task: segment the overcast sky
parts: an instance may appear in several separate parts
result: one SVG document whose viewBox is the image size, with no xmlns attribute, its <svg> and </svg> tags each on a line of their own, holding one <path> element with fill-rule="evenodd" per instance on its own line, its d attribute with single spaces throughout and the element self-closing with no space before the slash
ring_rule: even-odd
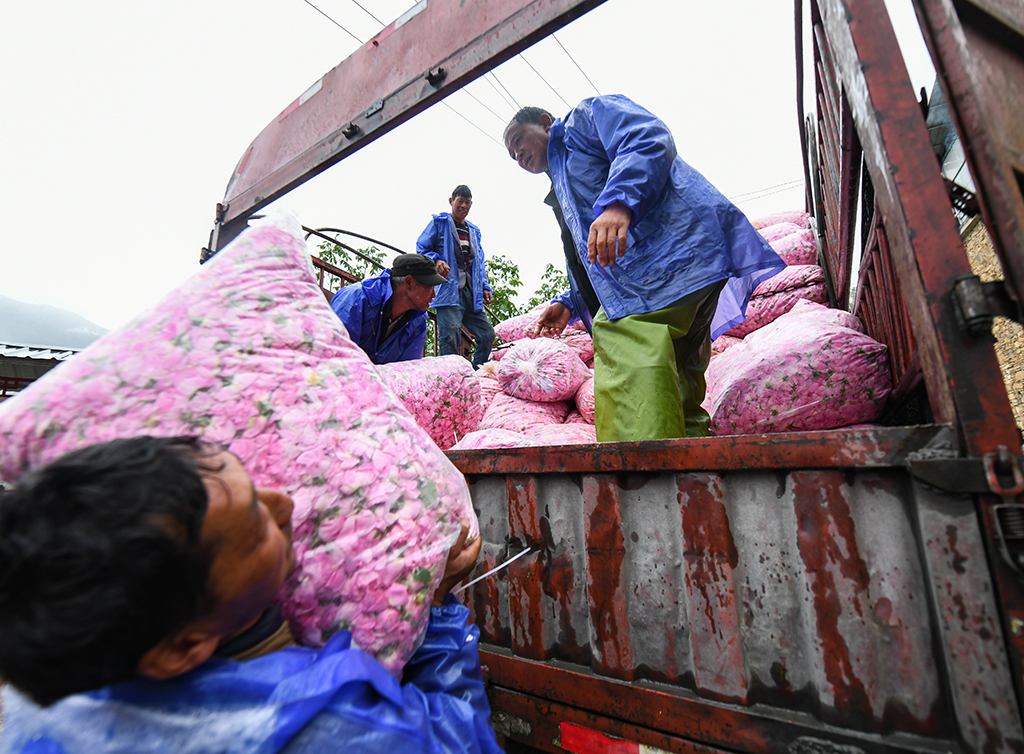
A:
<svg viewBox="0 0 1024 754">
<path fill-rule="evenodd" d="M 245 3 L 187 0 L 171 4 L 112 0 L 64 2 L 5 4 L 0 25 L 0 223 L 0 294 L 19 300 L 60 306 L 111 329 L 156 302 L 198 269 L 199 249 L 207 243 L 216 205 L 240 156 L 265 125 L 316 80 L 359 47 L 366 40 L 411 6 L 411 0 L 359 0 L 380 24 L 351 0 L 250 0 Z M 802 166 L 797 132 L 792 5 L 790 0 L 609 0 L 582 18 L 475 82 L 279 200 L 307 226 L 348 228 L 410 251 L 432 214 L 446 209 L 452 187 L 465 182 L 475 193 L 470 219 L 482 228 L 484 252 L 518 262 L 525 283 L 522 302 L 538 287 L 546 262 L 563 265 L 557 226 L 543 200 L 547 179 L 520 171 L 500 144 L 501 132 L 518 105 L 541 105 L 561 117 L 578 100 L 599 93 L 624 93 L 668 122 L 680 154 L 753 218 L 780 210 L 803 209 Z M 915 86 L 931 88 L 932 76 L 908 0 L 888 0 Z"/>
</svg>

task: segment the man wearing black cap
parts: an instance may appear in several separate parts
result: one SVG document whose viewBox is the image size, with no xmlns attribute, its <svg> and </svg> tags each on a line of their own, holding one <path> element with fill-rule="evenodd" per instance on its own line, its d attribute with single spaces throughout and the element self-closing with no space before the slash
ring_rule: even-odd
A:
<svg viewBox="0 0 1024 754">
<path fill-rule="evenodd" d="M 426 336 L 426 312 L 434 297 L 434 286 L 445 283 L 447 279 L 439 274 L 432 260 L 420 254 L 403 254 L 395 258 L 391 269 L 377 276 L 341 288 L 332 299 L 331 306 L 345 326 L 352 340 L 364 350 L 376 365 L 422 358 Z"/>
</svg>

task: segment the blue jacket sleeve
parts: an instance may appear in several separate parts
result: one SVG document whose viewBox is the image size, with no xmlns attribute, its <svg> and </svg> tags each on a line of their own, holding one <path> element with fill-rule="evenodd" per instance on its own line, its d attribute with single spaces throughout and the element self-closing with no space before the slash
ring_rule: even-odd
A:
<svg viewBox="0 0 1024 754">
<path fill-rule="evenodd" d="M 341 288 L 334 296 L 331 301 L 331 307 L 345 326 L 353 343 L 359 344 L 362 335 L 363 309 L 366 302 L 366 298 L 358 284 L 352 284 Z"/>
<path fill-rule="evenodd" d="M 579 316 L 575 308 L 572 295 L 571 290 L 567 290 L 551 300 L 551 303 L 559 303 L 565 306 L 570 312 L 571 317 L 570 321 L 577 320 Z"/>
<path fill-rule="evenodd" d="M 617 95 L 591 99 L 593 120 L 597 136 L 610 162 L 608 177 L 604 189 L 598 197 L 593 208 L 596 217 L 609 205 L 618 201 L 631 209 L 633 216 L 631 225 L 635 226 L 653 206 L 665 187 L 677 152 L 673 138 L 665 123 L 648 111 L 627 98 Z"/>
<path fill-rule="evenodd" d="M 438 224 L 433 217 L 417 240 L 416 245 L 416 249 L 417 253 L 428 256 L 436 262 L 441 257 L 443 237 L 439 236 L 437 228 Z"/>
<path fill-rule="evenodd" d="M 484 251 L 482 247 L 482 233 L 477 227 L 477 241 L 480 258 L 481 272 L 483 284 L 483 289 L 493 293 L 493 290 L 489 283 L 487 275 Z"/>
<path fill-rule="evenodd" d="M 334 698 L 325 711 L 304 730 L 300 741 L 286 751 L 306 753 L 378 754 L 384 752 L 500 754 L 481 675 L 478 645 L 479 630 L 468 623 L 469 611 L 450 595 L 441 608 L 432 608 L 430 622 L 423 644 L 406 665 L 400 688 L 392 677 L 386 685 L 395 684 L 394 693 L 382 687 L 383 695 L 368 693 L 366 687 L 357 687 Z"/>
</svg>

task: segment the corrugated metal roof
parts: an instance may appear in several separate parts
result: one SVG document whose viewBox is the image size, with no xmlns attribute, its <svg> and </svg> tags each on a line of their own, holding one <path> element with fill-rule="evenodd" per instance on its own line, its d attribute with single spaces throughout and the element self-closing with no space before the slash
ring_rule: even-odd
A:
<svg viewBox="0 0 1024 754">
<path fill-rule="evenodd" d="M 83 349 L 52 349 L 47 347 L 0 343 L 0 358 L 18 358 L 63 361 Z"/>
</svg>

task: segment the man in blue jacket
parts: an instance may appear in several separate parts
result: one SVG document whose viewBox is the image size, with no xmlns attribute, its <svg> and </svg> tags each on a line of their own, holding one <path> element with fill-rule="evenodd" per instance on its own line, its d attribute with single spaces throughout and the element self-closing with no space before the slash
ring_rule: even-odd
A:
<svg viewBox="0 0 1024 754">
<path fill-rule="evenodd" d="M 292 499 L 278 490 L 255 488 L 237 457 L 189 438 L 136 437 L 84 448 L 26 476 L 11 492 L 0 493 L 0 672 L 5 726 L 0 742 L 3 754 L 293 753 L 498 752 L 481 675 L 477 628 L 467 625 L 468 611 L 447 592 L 471 570 L 479 553 L 480 539 L 466 546 L 466 527 L 453 548 L 435 596 L 425 639 L 397 681 L 376 659 L 351 646 L 351 633 L 337 632 L 320 651 L 296 646 L 273 601 L 296 563 L 291 541 Z"/>
<path fill-rule="evenodd" d="M 512 158 L 527 172 L 548 174 L 553 185 L 546 201 L 552 206 L 561 229 L 571 288 L 546 308 L 537 327 L 537 334 L 558 334 L 572 319 L 581 318 L 594 336 L 596 429 L 599 442 L 706 436 L 709 416 L 702 406 L 711 340 L 742 321 L 753 288 L 786 266 L 743 215 L 701 175 L 678 156 L 671 133 L 660 119 L 622 95 L 587 98 L 560 120 L 541 108 L 527 107 L 518 112 L 505 129 L 504 142 Z"/>
<path fill-rule="evenodd" d="M 366 352 L 375 365 L 423 358 L 426 335 L 426 313 L 435 294 L 435 286 L 447 282 L 433 261 L 419 254 L 404 254 L 395 258 L 391 269 L 379 275 L 341 288 L 331 300 L 331 306 L 345 326 L 352 340 Z"/>
<path fill-rule="evenodd" d="M 439 273 L 449 276 L 445 283 L 439 287 L 434 305 L 437 316 L 439 351 L 440 355 L 459 354 L 462 327 L 466 326 L 476 343 L 472 363 L 475 369 L 488 360 L 493 343 L 494 331 L 483 306 L 492 302 L 492 290 L 488 282 L 480 229 L 466 219 L 472 204 L 472 193 L 466 185 L 458 185 L 449 200 L 451 211 L 435 215 L 417 240 L 417 251 L 437 261 Z"/>
</svg>

